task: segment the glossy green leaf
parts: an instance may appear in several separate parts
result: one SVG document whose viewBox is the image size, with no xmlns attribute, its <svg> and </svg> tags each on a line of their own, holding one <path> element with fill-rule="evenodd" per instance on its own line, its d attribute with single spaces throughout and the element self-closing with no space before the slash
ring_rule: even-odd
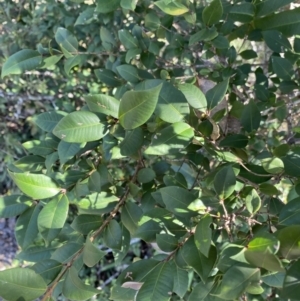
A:
<svg viewBox="0 0 300 301">
<path fill-rule="evenodd" d="M 121 219 L 123 224 L 128 230 L 131 234 L 134 234 L 138 227 L 138 224 L 143 214 L 143 212 L 139 206 L 132 202 L 127 202 L 123 208 L 122 211 Z"/>
<path fill-rule="evenodd" d="M 151 12 L 145 15 L 145 26 L 151 30 L 157 30 L 160 26 L 160 22 L 161 24 L 160 18 L 153 12 Z"/>
<path fill-rule="evenodd" d="M 280 8 L 293 2 L 293 0 L 266 0 L 262 2 L 258 2 L 256 5 L 256 16 L 259 17 L 266 15 L 270 15 L 272 13 L 276 11 Z"/>
<path fill-rule="evenodd" d="M 216 192 L 221 200 L 223 200 L 227 198 L 233 193 L 235 188 L 236 180 L 235 174 L 232 167 L 230 165 L 223 167 L 216 175 L 214 179 L 214 187 Z"/>
<path fill-rule="evenodd" d="M 279 193 L 278 189 L 273 185 L 268 183 L 263 183 L 259 185 L 259 189 L 261 193 L 272 196 L 274 195 L 278 195 Z"/>
<path fill-rule="evenodd" d="M 35 264 L 31 267 L 36 273 L 43 277 L 44 281 L 48 284 L 52 282 L 61 270 L 63 266 L 62 264 L 56 261 L 51 259 L 47 259 L 39 262 Z"/>
<path fill-rule="evenodd" d="M 27 261 L 32 262 L 37 262 L 46 260 L 50 259 L 51 255 L 56 248 L 56 247 L 35 246 L 34 246 L 21 251 L 17 256 L 18 259 Z"/>
<path fill-rule="evenodd" d="M 238 3 L 240 4 L 233 5 L 233 6 L 230 10 L 229 15 L 232 20 L 240 22 L 245 23 L 251 22 L 254 16 L 254 7 L 252 3 Z"/>
<path fill-rule="evenodd" d="M 138 69 L 135 67 L 131 65 L 121 65 L 117 67 L 117 70 L 121 77 L 125 80 L 132 83 L 137 83 L 141 80 L 140 79 L 138 72 Z"/>
<path fill-rule="evenodd" d="M 251 132 L 258 129 L 260 124 L 261 119 L 261 115 L 259 110 L 257 106 L 253 100 L 250 100 L 249 102 L 244 108 L 241 118 L 241 123 L 245 130 L 250 133 Z"/>
<path fill-rule="evenodd" d="M 85 235 L 89 234 L 90 232 L 95 230 L 99 228 L 101 225 L 102 224 L 102 220 L 100 216 L 99 215 L 95 215 L 81 214 L 74 219 L 71 225 L 72 228 L 81 233 Z"/>
<path fill-rule="evenodd" d="M 211 231 L 210 224 L 212 223 L 212 219 L 210 215 L 206 215 L 202 217 L 200 221 L 196 227 L 195 236 L 194 234 L 195 243 L 201 253 L 207 257 L 208 257 L 210 248 L 211 247 L 212 229 Z"/>
<path fill-rule="evenodd" d="M 155 110 L 155 114 L 163 120 L 167 122 L 172 123 L 178 122 L 184 119 L 190 112 L 189 108 L 188 103 L 183 93 L 172 85 L 170 83 L 164 82 L 160 93 L 156 109 Z"/>
<path fill-rule="evenodd" d="M 17 167 L 19 169 L 25 172 L 28 171 L 34 172 L 38 172 L 42 170 L 45 166 L 45 158 L 35 155 L 27 155 L 29 156 L 25 156 L 20 159 L 16 161 L 15 161 L 13 165 Z"/>
<path fill-rule="evenodd" d="M 187 124 L 182 122 L 178 122 L 170 125 L 159 132 L 155 134 L 149 147 L 146 149 L 145 154 L 154 155 L 168 155 L 175 154 L 186 147 L 190 142 L 194 135 L 193 129 Z"/>
<path fill-rule="evenodd" d="M 275 272 L 277 273 L 273 273 L 262 275 L 262 278 L 261 278 L 263 282 L 272 287 L 278 288 L 282 288 L 283 286 L 285 276 L 286 272 Z"/>
<path fill-rule="evenodd" d="M 28 248 L 33 242 L 37 237 L 38 233 L 37 221 L 39 213 L 40 213 L 41 207 L 42 206 L 38 205 L 29 208 L 20 215 L 16 223 L 15 229 L 15 233 L 16 239 L 21 248 L 24 249 Z"/>
<path fill-rule="evenodd" d="M 211 89 L 206 92 L 207 106 L 208 110 L 211 110 L 219 104 L 223 99 L 226 93 L 228 88 L 229 80 L 227 79 L 218 84 Z"/>
<path fill-rule="evenodd" d="M 124 94 L 120 103 L 119 112 L 119 119 L 122 126 L 126 129 L 131 130 L 138 127 L 146 122 L 150 118 L 153 113 L 156 106 L 158 100 L 158 96 L 161 88 L 161 86 L 157 86 L 157 87 L 143 91 L 129 91 Z"/>
<path fill-rule="evenodd" d="M 131 301 L 135 299 L 135 296 L 137 292 L 136 290 L 130 288 L 118 286 L 113 286 L 111 290 L 110 299 L 116 301 Z"/>
<path fill-rule="evenodd" d="M 100 36 L 102 43 L 103 47 L 107 50 L 109 50 L 114 49 L 112 48 L 116 46 L 116 41 L 111 32 L 106 27 L 102 26 L 101 25 L 100 32 Z"/>
<path fill-rule="evenodd" d="M 14 268 L 0 271 L 0 296 L 7 300 L 14 301 L 19 301 L 21 300 L 26 301 L 30 301 L 35 299 L 41 296 L 46 292 L 47 286 L 45 282 L 41 276 L 37 274 L 32 270 L 28 268 Z"/>
<path fill-rule="evenodd" d="M 60 27 L 59 27 L 56 32 L 55 35 L 55 40 L 62 50 L 64 54 L 67 58 L 72 57 L 72 56 L 77 54 L 78 48 L 78 42 L 75 36 L 68 30 L 64 28 Z"/>
<path fill-rule="evenodd" d="M 122 81 L 118 79 L 116 75 L 113 71 L 106 69 L 95 69 L 95 71 L 94 71 L 97 78 L 103 83 L 109 86 L 113 86 L 114 87 L 122 85 Z"/>
<path fill-rule="evenodd" d="M 292 10 L 285 10 L 278 13 L 269 15 L 263 18 L 255 19 L 254 24 L 255 28 L 263 30 L 268 30 L 275 29 L 281 32 L 287 37 L 298 34 L 300 29 L 300 21 L 298 17 L 299 17 L 300 8 L 298 7 Z M 269 0 L 269 5 L 274 2 L 272 2 Z M 277 0 L 278 3 L 279 0 Z"/>
<path fill-rule="evenodd" d="M 109 193 L 105 192 L 98 193 L 96 192 L 80 200 L 76 205 L 78 206 L 79 212 L 81 214 L 93 214 L 91 215 L 107 213 L 111 211 L 115 206 L 117 203 L 119 199 L 118 197 Z"/>
<path fill-rule="evenodd" d="M 273 55 L 271 59 L 273 68 L 278 77 L 284 80 L 289 80 L 293 77 L 294 73 L 293 66 L 290 61 L 284 58 L 278 57 Z"/>
<path fill-rule="evenodd" d="M 152 221 L 154 220 L 150 220 L 140 225 L 139 226 L 136 231 L 134 235 L 136 237 L 138 237 L 147 242 L 152 242 L 156 240 L 156 234 L 158 234 L 161 230 L 159 223 Z"/>
<path fill-rule="evenodd" d="M 77 18 L 75 23 L 74 26 L 90 24 L 93 21 L 94 17 L 94 13 L 95 9 L 92 5 L 91 7 L 88 7 L 79 14 L 78 18 Z"/>
<path fill-rule="evenodd" d="M 59 262 L 64 263 L 68 263 L 74 256 L 78 251 L 82 249 L 82 244 L 77 243 L 75 242 L 69 241 L 64 245 L 56 249 L 56 251 L 52 254 L 51 259 L 53 259 Z"/>
<path fill-rule="evenodd" d="M 156 1 L 154 4 L 158 7 L 165 13 L 170 15 L 175 16 L 181 15 L 189 11 L 189 9 L 184 5 L 178 1 L 177 0 L 173 1 L 169 0 L 158 0 L 160 1 Z"/>
<path fill-rule="evenodd" d="M 195 243 L 194 238 L 195 237 L 190 237 L 187 242 L 183 245 L 182 250 L 182 256 L 187 265 L 194 269 L 200 277 L 204 284 L 207 280 L 215 264 L 217 257 L 217 252 L 215 247 L 213 245 L 210 249 L 208 257 L 204 256 L 198 249 Z"/>
<path fill-rule="evenodd" d="M 126 29 L 122 29 L 118 31 L 118 36 L 122 44 L 124 45 L 126 49 L 130 49 L 137 48 L 139 47 L 138 40 Z"/>
<path fill-rule="evenodd" d="M 255 189 L 248 187 L 250 188 L 245 198 L 245 202 L 247 210 L 252 214 L 254 214 L 260 209 L 261 205 L 261 199 L 259 195 Z"/>
<path fill-rule="evenodd" d="M 215 27 L 210 27 L 212 28 L 204 28 L 198 32 L 190 36 L 189 42 L 189 46 L 193 46 L 193 45 L 198 43 L 199 42 L 204 41 L 206 42 L 214 40 L 218 35 L 218 33 Z"/>
<path fill-rule="evenodd" d="M 300 225 L 300 203 L 298 198 L 288 202 L 282 209 L 279 214 L 279 219 L 278 221 L 280 225 L 290 226 L 291 225 Z"/>
<path fill-rule="evenodd" d="M 291 45 L 289 41 L 282 33 L 277 30 L 268 30 L 262 32 L 263 37 L 268 47 L 273 51 L 279 53 L 285 52 L 286 50 L 291 49 Z"/>
<path fill-rule="evenodd" d="M 20 173 L 9 172 L 11 177 L 22 192 L 31 197 L 35 199 L 43 199 L 47 198 L 52 197 L 58 194 L 61 190 L 55 182 L 49 177 L 42 174 Z"/>
<path fill-rule="evenodd" d="M 125 9 L 131 10 L 135 10 L 137 2 L 137 0 L 121 0 L 121 7 Z"/>
<path fill-rule="evenodd" d="M 42 57 L 38 51 L 36 51 L 28 49 L 24 49 L 9 57 L 3 65 L 2 67 L 1 76 L 3 78 L 8 75 L 15 74 L 21 74 L 25 72 L 25 71 L 29 71 L 35 69 L 40 66 L 40 65 L 42 61 Z"/>
<path fill-rule="evenodd" d="M 0 196 L 0 218 L 9 218 L 14 217 L 23 213 L 32 204 L 32 200 L 29 198 L 25 196 L 21 195 L 8 195 L 6 196 Z"/>
<path fill-rule="evenodd" d="M 221 0 L 213 0 L 210 4 L 205 7 L 202 13 L 202 17 L 203 21 L 206 25 L 210 26 L 218 22 L 221 18 L 223 14 L 223 8 Z"/>
<path fill-rule="evenodd" d="M 262 267 L 268 270 L 273 271 L 282 271 L 284 270 L 280 261 L 274 254 L 278 251 L 279 247 L 279 242 L 275 236 L 267 232 L 262 233 L 257 235 L 250 241 L 244 254 L 248 262 L 255 266 Z"/>
<path fill-rule="evenodd" d="M 177 249 L 178 247 L 178 241 L 176 237 L 168 234 L 157 234 L 156 237 L 156 241 L 158 246 L 162 251 L 167 252 L 171 252 Z"/>
<path fill-rule="evenodd" d="M 220 49 L 228 49 L 230 47 L 228 39 L 222 35 L 219 34 L 216 38 L 211 41 L 212 45 L 217 48 Z"/>
<path fill-rule="evenodd" d="M 59 55 L 53 55 L 49 57 L 43 59 L 43 60 L 40 67 L 41 69 L 43 68 L 47 68 L 52 67 L 58 63 L 61 59 L 63 56 L 63 54 Z"/>
<path fill-rule="evenodd" d="M 291 152 L 286 155 L 287 156 L 281 157 L 281 159 L 284 164 L 284 168 L 285 174 L 295 177 L 299 177 L 300 175 L 300 154 Z"/>
<path fill-rule="evenodd" d="M 144 141 L 144 135 L 143 131 L 141 127 L 134 128 L 136 129 L 126 131 L 125 137 L 123 141 L 120 144 L 120 151 L 122 155 L 127 156 L 135 155 L 142 146 Z"/>
<path fill-rule="evenodd" d="M 83 260 L 84 264 L 88 266 L 88 267 L 92 267 L 98 263 L 106 254 L 106 252 L 101 251 L 97 246 L 92 243 L 89 236 L 87 236 L 87 237 L 83 252 Z"/>
<path fill-rule="evenodd" d="M 188 289 L 189 283 L 188 272 L 185 270 L 181 269 L 175 264 L 173 264 L 172 267 L 172 273 L 174 276 L 174 281 L 173 292 L 177 294 L 180 298 L 183 298 L 185 295 Z"/>
<path fill-rule="evenodd" d="M 105 136 L 106 132 L 105 127 L 100 121 L 97 115 L 93 113 L 86 111 L 77 111 L 69 114 L 59 121 L 59 123 L 54 127 L 53 134 L 64 141 L 68 142 L 72 142 L 79 143 L 93 141 L 98 140 Z"/>
<path fill-rule="evenodd" d="M 261 160 L 263 168 L 268 172 L 272 174 L 277 174 L 281 173 L 284 169 L 284 164 L 282 160 L 278 158 L 274 157 L 275 158 L 268 158 Z"/>
<path fill-rule="evenodd" d="M 202 111 L 205 111 L 207 107 L 207 101 L 205 96 L 201 90 L 194 85 L 185 83 L 186 84 L 180 84 L 178 88 L 184 95 L 189 104 L 194 108 L 198 109 Z"/>
<path fill-rule="evenodd" d="M 228 147 L 243 148 L 247 146 L 248 142 L 248 137 L 244 135 L 240 134 L 233 134 L 225 137 L 219 144 L 220 147 Z"/>
<path fill-rule="evenodd" d="M 91 111 L 97 113 L 102 113 L 115 118 L 118 118 L 118 112 L 120 103 L 116 98 L 103 94 L 95 94 L 93 95 L 89 95 L 85 96 L 85 100 L 90 110 Z"/>
<path fill-rule="evenodd" d="M 69 201 L 66 195 L 60 195 L 47 203 L 40 213 L 38 219 L 38 224 L 42 227 L 49 229 L 58 229 L 62 228 L 66 220 L 68 213 L 69 205 Z"/>
<path fill-rule="evenodd" d="M 234 300 L 239 298 L 245 291 L 247 287 L 250 283 L 256 282 L 258 283 L 260 279 L 260 271 L 258 268 L 254 268 L 246 266 L 239 266 L 237 265 L 232 267 L 224 274 L 221 285 L 220 291 L 218 296 L 226 300 Z"/>
<path fill-rule="evenodd" d="M 41 140 L 43 141 L 37 140 L 33 140 L 23 143 L 22 145 L 28 152 L 34 154 L 34 155 L 45 156 L 50 154 L 54 152 L 56 147 L 57 147 L 57 142 L 56 142 L 52 140 Z"/>
<path fill-rule="evenodd" d="M 299 300 L 300 286 L 300 260 L 298 260 L 292 264 L 289 268 L 286 274 L 286 276 L 284 280 L 283 287 L 281 295 L 282 298 L 286 299 Z"/>
<path fill-rule="evenodd" d="M 147 276 L 144 281 L 144 283 L 136 296 L 136 300 L 148 300 L 155 301 L 153 300 L 168 301 L 170 298 L 170 292 L 172 292 L 173 286 L 173 279 L 172 270 L 170 264 L 166 261 L 158 264 Z"/>
<path fill-rule="evenodd" d="M 143 168 L 141 169 L 140 169 L 137 175 L 137 180 L 141 183 L 147 183 L 152 181 L 156 176 L 156 175 L 153 169 L 149 168 Z"/>
<path fill-rule="evenodd" d="M 70 143 L 62 140 L 62 141 L 59 142 L 58 147 L 57 149 L 59 158 L 61 165 L 65 164 L 65 163 L 73 158 L 85 145 L 85 143 Z"/>
<path fill-rule="evenodd" d="M 47 132 L 52 132 L 52 131 L 60 120 L 67 115 L 66 112 L 60 111 L 53 111 L 49 112 L 45 112 L 34 117 L 34 122 L 43 130 Z"/>
<path fill-rule="evenodd" d="M 218 301 L 223 300 L 209 294 L 212 292 L 213 284 L 215 284 L 211 281 L 210 281 L 206 283 L 201 282 L 196 285 L 193 289 L 188 299 L 188 301 L 196 301 L 200 300 L 207 301 L 213 300 L 214 301 Z"/>
<path fill-rule="evenodd" d="M 91 286 L 87 285 L 84 284 L 80 279 L 77 274 L 76 268 L 72 267 L 67 271 L 66 277 L 63 284 L 62 292 L 65 297 L 71 300 L 79 301 L 88 299 L 99 293 L 99 291 Z"/>
<path fill-rule="evenodd" d="M 283 229 L 278 231 L 277 237 L 280 241 L 280 245 L 279 254 L 285 258 L 289 260 L 294 260 L 300 258 L 300 225 L 293 225 L 286 227 Z"/>
<path fill-rule="evenodd" d="M 176 215 L 184 217 L 189 217 L 196 216 L 198 213 L 189 209 L 189 205 L 194 202 L 197 198 L 192 193 L 187 190 L 180 187 L 174 186 L 167 186 L 169 187 L 162 188 L 159 190 L 161 194 L 163 201 L 166 206 L 167 209 Z"/>
<path fill-rule="evenodd" d="M 67 58 L 65 61 L 64 65 L 64 69 L 67 76 L 71 75 L 70 74 L 71 69 L 72 69 L 76 66 L 80 65 L 86 60 L 87 56 L 85 55 L 75 55 L 75 56 Z"/>
<path fill-rule="evenodd" d="M 105 243 L 108 247 L 112 249 L 121 250 L 122 246 L 122 232 L 121 228 L 119 224 L 116 220 L 111 220 L 108 225 L 105 229 L 103 233 L 103 238 Z"/>
</svg>

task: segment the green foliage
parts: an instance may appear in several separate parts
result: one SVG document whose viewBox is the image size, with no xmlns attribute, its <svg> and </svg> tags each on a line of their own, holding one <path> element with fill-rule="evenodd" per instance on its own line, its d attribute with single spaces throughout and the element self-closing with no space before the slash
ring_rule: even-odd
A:
<svg viewBox="0 0 300 301">
<path fill-rule="evenodd" d="M 17 256 L 27 267 L 0 271 L 0 296 L 6 300 L 34 300 L 42 295 L 42 300 L 94 300 L 99 294 L 99 300 L 133 301 L 178 300 L 299 300 L 300 213 L 300 147 L 292 144 L 299 138 L 299 124 L 291 124 L 290 110 L 300 83 L 298 71 L 300 55 L 300 9 L 289 9 L 290 0 L 240 1 L 215 0 L 211 1 L 161 0 L 58 1 L 51 0 L 15 7 L 7 0 L 3 25 L 8 31 L 8 23 L 16 34 L 14 39 L 9 35 L 1 37 L 3 46 L 2 87 L 22 96 L 29 91 L 38 96 L 37 101 L 26 105 L 27 110 L 34 108 L 33 116 L 25 115 L 32 131 L 21 139 L 22 150 L 15 148 L 17 160 L 7 162 L 7 171 L 18 188 L 18 193 L 0 197 L 0 218 L 18 217 L 15 232 L 20 251 Z M 105 279 L 94 271 L 97 266 L 107 273 Z M 36 80 L 34 71 L 43 74 L 43 79 Z M 6 115 L 1 102 L 1 114 Z M 262 46 L 266 56 L 261 58 Z"/>
</svg>

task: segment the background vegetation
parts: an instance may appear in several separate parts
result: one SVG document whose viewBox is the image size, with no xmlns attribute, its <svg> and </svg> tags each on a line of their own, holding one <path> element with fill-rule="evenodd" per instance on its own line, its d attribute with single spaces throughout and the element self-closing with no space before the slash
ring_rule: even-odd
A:
<svg viewBox="0 0 300 301">
<path fill-rule="evenodd" d="M 300 202 L 300 159 L 298 113 L 300 34 L 300 9 L 294 0 L 237 1 L 218 0 L 208 1 L 171 0 L 51 1 L 1 1 L 1 47 L 2 81 L 0 85 L 0 158 L 1 180 L 0 217 L 8 218 L 18 216 L 15 231 L 20 250 L 17 256 L 24 267 L 17 267 L 0 272 L 0 296 L 7 300 L 34 300 L 42 295 L 43 300 L 160 300 L 300 300 Z"/>
</svg>

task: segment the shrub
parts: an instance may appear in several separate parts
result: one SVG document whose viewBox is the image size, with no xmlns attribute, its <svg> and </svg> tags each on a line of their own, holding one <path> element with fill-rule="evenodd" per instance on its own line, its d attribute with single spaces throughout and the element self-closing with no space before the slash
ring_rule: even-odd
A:
<svg viewBox="0 0 300 301">
<path fill-rule="evenodd" d="M 31 22 L 42 31 L 34 36 L 41 44 L 18 51 L 7 58 L 2 68 L 2 77 L 24 74 L 29 71 L 49 69 L 62 80 L 59 89 L 52 88 L 56 110 L 47 110 L 33 117 L 34 124 L 43 132 L 40 138 L 27 140 L 23 145 L 27 154 L 9 166 L 8 172 L 22 193 L 1 197 L 0 202 L 0 217 L 19 216 L 16 225 L 16 237 L 21 250 L 17 257 L 29 264 L 27 268 L 14 268 L 0 272 L 0 296 L 7 300 L 33 300 L 41 296 L 43 300 L 54 300 L 63 296 L 69 300 L 87 300 L 101 292 L 92 284 L 84 283 L 80 277 L 83 267 L 92 267 L 113 255 L 115 269 L 109 298 L 115 301 L 182 300 L 300 300 L 300 229 L 299 204 L 300 148 L 296 144 L 300 129 L 293 116 L 299 82 L 300 24 L 300 7 L 289 8 L 291 0 L 239 1 L 216 0 L 210 1 L 166 0 L 152 1 L 118 0 L 89 2 L 76 0 L 62 4 L 36 4 L 32 12 L 25 6 L 21 19 L 28 23 L 28 15 L 43 15 L 44 10 L 52 12 L 47 23 Z M 131 243 L 136 239 L 153 246 L 145 257 L 133 251 Z M 44 27 L 48 24 L 54 31 L 53 35 Z M 64 99 L 78 95 L 78 101 Z"/>
</svg>

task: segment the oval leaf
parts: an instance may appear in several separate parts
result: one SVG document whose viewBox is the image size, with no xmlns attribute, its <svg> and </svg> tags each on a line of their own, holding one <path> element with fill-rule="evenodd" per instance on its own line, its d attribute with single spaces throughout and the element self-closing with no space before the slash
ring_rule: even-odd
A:
<svg viewBox="0 0 300 301">
<path fill-rule="evenodd" d="M 47 286 L 45 282 L 41 276 L 35 273 L 32 269 L 26 268 L 12 268 L 0 272 L 0 296 L 10 301 L 29 301 L 34 300 L 44 294 L 47 288 Z"/>
<path fill-rule="evenodd" d="M 78 42 L 75 36 L 68 30 L 64 28 L 60 27 L 59 27 L 56 32 L 55 35 L 55 39 L 58 44 L 61 48 L 64 54 L 67 58 L 71 57 L 77 53 L 78 47 Z"/>
<path fill-rule="evenodd" d="M 61 190 L 53 180 L 49 177 L 42 174 L 20 173 L 15 173 L 9 171 L 9 173 L 12 178 L 21 191 L 27 195 L 35 199 L 43 199 L 47 198 L 52 197 L 58 194 Z"/>
<path fill-rule="evenodd" d="M 7 218 L 14 217 L 21 214 L 23 212 L 27 209 L 28 209 L 32 202 L 33 201 L 29 198 L 25 196 L 19 195 L 13 195 L 9 196 L 0 196 L 0 218 Z"/>
<path fill-rule="evenodd" d="M 71 113 L 62 119 L 56 126 L 53 131 L 54 135 L 67 142 L 72 142 L 79 143 L 93 141 L 98 140 L 105 136 L 106 132 L 105 127 L 100 121 L 97 115 L 93 113 L 86 111 L 77 111 Z"/>
<path fill-rule="evenodd" d="M 90 298 L 99 293 L 99 291 L 91 286 L 85 285 L 80 279 L 77 274 L 76 268 L 72 266 L 68 271 L 65 279 L 63 283 L 63 285 L 62 292 L 65 297 L 71 300 L 78 301 L 90 299 Z"/>
<path fill-rule="evenodd" d="M 194 108 L 204 111 L 207 109 L 207 101 L 205 96 L 201 90 L 197 87 L 194 85 L 185 83 L 178 86 L 179 89 L 184 95 L 190 105 Z"/>
<path fill-rule="evenodd" d="M 164 129 L 160 132 L 156 133 L 150 145 L 146 150 L 145 153 L 151 155 L 171 155 L 178 152 L 186 147 L 190 142 L 194 135 L 194 130 L 187 124 L 182 122 L 178 122 L 172 124 Z"/>
<path fill-rule="evenodd" d="M 205 24 L 209 25 L 209 26 L 214 24 L 218 22 L 221 18 L 223 14 L 223 8 L 221 0 L 213 0 L 210 4 L 205 7 L 202 14 L 202 18 Z"/>
<path fill-rule="evenodd" d="M 91 95 L 85 96 L 85 99 L 90 110 L 90 111 L 98 113 L 102 113 L 111 116 L 115 118 L 118 118 L 118 112 L 120 103 L 116 98 L 103 94 L 94 94 L 96 95 Z"/>
<path fill-rule="evenodd" d="M 221 200 L 223 200 L 229 197 L 234 191 L 236 180 L 235 174 L 232 167 L 231 166 L 227 166 L 223 168 L 216 174 L 214 181 L 214 187 L 216 192 Z"/>
<path fill-rule="evenodd" d="M 52 200 L 48 203 L 45 206 L 40 213 L 38 218 L 38 222 L 39 226 L 49 229 L 59 229 L 63 227 L 67 217 L 69 207 L 69 203 L 68 199 L 65 195 L 61 195 Z"/>
<path fill-rule="evenodd" d="M 184 5 L 179 2 L 180 1 L 158 0 L 160 1 L 156 1 L 154 4 L 161 9 L 164 13 L 175 16 L 181 15 L 189 11 L 189 9 Z"/>
<path fill-rule="evenodd" d="M 158 96 L 162 86 L 160 85 L 154 88 L 142 91 L 129 91 L 124 94 L 120 103 L 119 112 L 119 119 L 122 126 L 126 129 L 130 130 L 138 127 L 146 122 L 150 118 L 154 111 L 158 100 Z"/>
<path fill-rule="evenodd" d="M 8 75 L 13 74 L 22 74 L 23 72 L 32 70 L 36 68 L 40 65 L 42 61 L 42 57 L 38 51 L 31 50 L 27 49 L 23 49 L 9 57 L 5 63 L 3 65 L 1 75 L 2 78 Z"/>
</svg>

